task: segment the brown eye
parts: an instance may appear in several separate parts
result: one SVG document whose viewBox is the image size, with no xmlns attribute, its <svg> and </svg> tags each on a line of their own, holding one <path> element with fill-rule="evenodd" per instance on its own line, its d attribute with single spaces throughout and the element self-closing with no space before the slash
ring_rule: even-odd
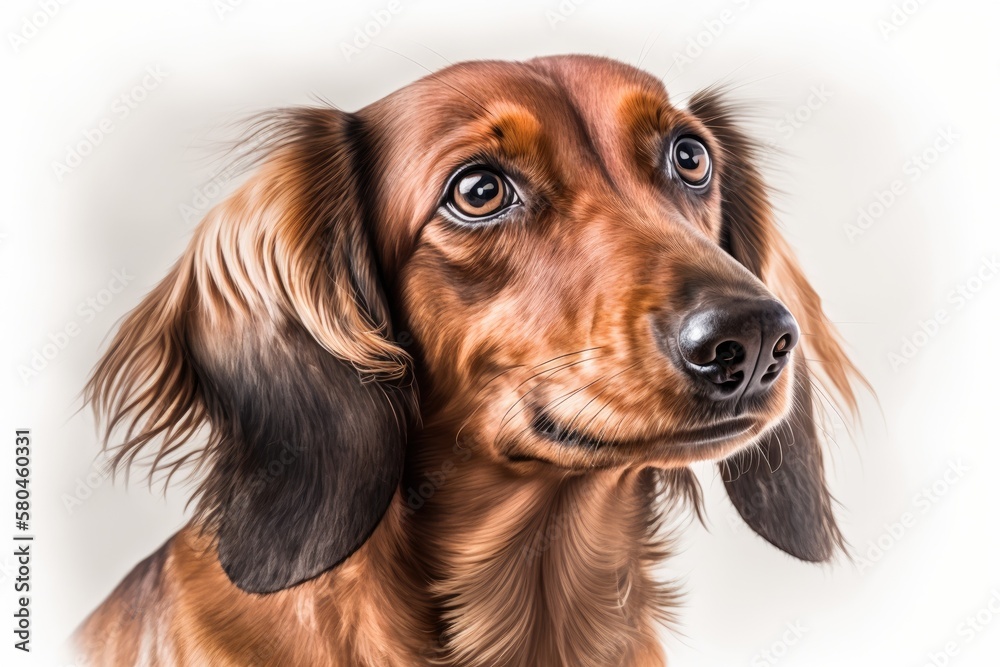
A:
<svg viewBox="0 0 1000 667">
<path fill-rule="evenodd" d="M 672 149 L 672 161 L 673 167 L 678 176 L 688 185 L 694 187 L 703 187 L 710 181 L 712 167 L 711 162 L 707 149 L 701 141 L 692 137 L 683 137 L 674 142 Z"/>
<path fill-rule="evenodd" d="M 505 177 L 488 168 L 482 167 L 475 167 L 465 171 L 454 180 L 447 204 L 456 215 L 466 221 L 479 222 L 493 218 L 517 202 L 516 193 Z"/>
</svg>

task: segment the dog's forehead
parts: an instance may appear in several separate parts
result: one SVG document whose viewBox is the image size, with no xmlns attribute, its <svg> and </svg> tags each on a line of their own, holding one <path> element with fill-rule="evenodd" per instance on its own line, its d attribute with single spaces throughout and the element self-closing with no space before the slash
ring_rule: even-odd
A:
<svg viewBox="0 0 1000 667">
<path fill-rule="evenodd" d="M 591 56 L 550 56 L 522 62 L 502 61 L 472 61 L 455 64 L 425 77 L 389 95 L 362 112 L 374 119 L 388 132 L 431 145 L 437 145 L 442 137 L 463 125 L 499 118 L 514 109 L 524 118 L 537 122 L 540 130 L 555 133 L 566 130 L 568 125 L 582 126 L 588 132 L 598 134 L 616 131 L 626 119 L 621 110 L 637 98 L 650 113 L 672 110 L 663 84 L 647 72 L 614 60 Z"/>
<path fill-rule="evenodd" d="M 669 108 L 667 92 L 661 81 L 645 71 L 618 61 L 600 57 L 575 55 L 571 56 L 549 56 L 528 61 L 527 65 L 549 77 L 556 82 L 580 113 L 589 116 L 597 112 L 615 109 L 615 102 L 632 96 L 642 96 Z"/>
</svg>

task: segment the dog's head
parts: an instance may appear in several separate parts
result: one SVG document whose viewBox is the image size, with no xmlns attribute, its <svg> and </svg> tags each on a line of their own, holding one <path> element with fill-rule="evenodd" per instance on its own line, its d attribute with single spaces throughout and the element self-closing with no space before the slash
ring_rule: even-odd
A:
<svg viewBox="0 0 1000 667">
<path fill-rule="evenodd" d="M 365 541 L 380 520 L 402 475 L 408 428 L 420 419 L 470 444 L 477 454 L 524 476 L 549 465 L 580 472 L 595 468 L 682 467 L 699 460 L 746 455 L 751 466 L 724 464 L 728 493 L 753 529 L 800 559 L 825 560 L 839 541 L 826 491 L 803 347 L 818 361 L 831 384 L 850 403 L 850 366 L 812 291 L 775 227 L 753 148 L 715 92 L 699 94 L 683 110 L 672 104 L 659 80 L 619 62 L 589 57 L 555 57 L 520 63 L 464 63 L 431 75 L 353 114 L 322 107 L 272 114 L 257 130 L 266 147 L 257 175 L 208 215 L 180 263 L 125 321 L 88 387 L 98 409 L 128 428 L 117 462 L 129 463 L 150 440 L 161 439 L 153 465 L 174 466 L 179 444 L 208 423 L 200 511 L 217 532 L 220 560 L 235 584 L 251 592 L 285 588 L 333 567 Z"/>
</svg>

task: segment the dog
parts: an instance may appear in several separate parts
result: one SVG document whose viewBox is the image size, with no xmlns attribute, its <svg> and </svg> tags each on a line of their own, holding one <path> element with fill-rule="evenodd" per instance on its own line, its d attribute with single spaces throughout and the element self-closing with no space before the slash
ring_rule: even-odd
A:
<svg viewBox="0 0 1000 667">
<path fill-rule="evenodd" d="M 653 573 L 675 545 L 664 519 L 674 507 L 702 512 L 691 463 L 717 460 L 728 495 L 747 524 L 772 545 L 804 561 L 828 561 L 844 546 L 824 479 L 818 380 L 853 410 L 857 372 L 778 227 L 758 165 L 765 156 L 740 127 L 738 113 L 715 87 L 676 106 L 659 80 L 629 65 L 595 56 L 556 56 L 521 62 L 476 61 L 451 65 L 352 114 L 322 105 L 274 111 L 253 123 L 244 155 L 256 165 L 248 181 L 206 215 L 179 262 L 123 321 L 87 386 L 86 396 L 104 421 L 118 470 L 141 463 L 158 472 L 190 471 L 198 481 L 193 521 L 133 570 L 78 630 L 74 639 L 85 658 L 99 665 L 662 666 L 666 659 L 656 632 L 676 614 L 678 591 Z"/>
</svg>

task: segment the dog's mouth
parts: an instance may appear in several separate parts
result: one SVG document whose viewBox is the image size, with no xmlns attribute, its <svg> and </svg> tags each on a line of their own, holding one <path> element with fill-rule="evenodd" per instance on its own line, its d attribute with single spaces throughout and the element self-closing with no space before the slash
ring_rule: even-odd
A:
<svg viewBox="0 0 1000 667">
<path fill-rule="evenodd" d="M 649 437 L 626 439 L 600 437 L 574 429 L 561 423 L 548 413 L 539 412 L 532 422 L 532 429 L 543 438 L 561 445 L 594 450 L 607 447 L 638 446 L 646 444 L 665 444 L 679 446 L 694 446 L 713 445 L 742 436 L 752 430 L 756 423 L 755 419 L 744 416 L 701 427 L 678 430 Z"/>
</svg>

